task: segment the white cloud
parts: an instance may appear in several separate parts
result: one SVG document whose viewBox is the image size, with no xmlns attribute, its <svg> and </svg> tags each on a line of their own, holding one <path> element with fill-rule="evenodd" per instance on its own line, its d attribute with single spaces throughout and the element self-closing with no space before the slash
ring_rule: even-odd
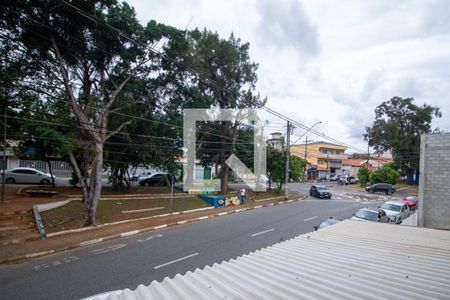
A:
<svg viewBox="0 0 450 300">
<path fill-rule="evenodd" d="M 189 23 L 189 28 L 204 27 L 218 32 L 226 39 L 232 31 L 245 42 L 250 42 L 251 59 L 259 64 L 257 89 L 268 98 L 267 106 L 310 126 L 319 120 L 324 122 L 315 128 L 337 139 L 364 149 L 366 145 L 362 138 L 366 126 L 373 122 L 375 106 L 395 96 L 414 97 L 418 105 L 425 103 L 440 107 L 444 117 L 433 124 L 444 130 L 450 130 L 450 73 L 450 1 L 442 0 L 423 1 L 419 0 L 402 1 L 378 0 L 369 2 L 352 0 L 330 2 L 325 0 L 307 1 L 286 0 L 282 1 L 208 1 L 204 0 L 184 1 L 177 0 L 159 1 L 131 0 L 130 4 L 135 6 L 139 18 L 144 22 L 152 19 L 184 29 Z M 281 120 L 273 119 L 274 128 L 283 129 Z M 303 132 L 298 129 L 294 132 L 299 136 Z"/>
</svg>

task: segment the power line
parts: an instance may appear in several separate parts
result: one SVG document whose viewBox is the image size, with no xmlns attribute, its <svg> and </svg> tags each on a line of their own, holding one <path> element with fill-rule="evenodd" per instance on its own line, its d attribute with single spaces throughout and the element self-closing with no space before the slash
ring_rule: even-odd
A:
<svg viewBox="0 0 450 300">
<path fill-rule="evenodd" d="M 220 87 L 215 81 L 205 76 L 200 71 L 196 70 L 185 64 L 178 62 L 150 46 L 149 46 L 142 42 L 128 36 L 124 34 L 118 29 L 111 25 L 104 22 L 96 17 L 89 14 L 77 7 L 63 0 L 59 0 L 59 1 L 75 10 L 77 13 L 94 22 L 100 24 L 113 31 L 117 33 L 118 35 L 131 42 L 136 43 L 142 46 L 147 47 L 150 51 L 164 59 L 168 60 L 178 66 L 182 66 L 186 69 L 193 73 L 201 76 L 208 82 L 216 86 L 216 87 Z M 306 130 L 308 127 L 283 115 L 282 114 L 263 106 L 262 108 L 272 114 L 285 120 L 289 121 L 298 126 Z M 339 144 L 347 146 L 349 148 L 355 149 L 360 152 L 364 152 L 358 148 L 351 145 L 335 139 L 314 130 L 310 130 L 315 134 L 333 142 Z M 234 94 L 236 92 L 226 88 L 222 88 Z"/>
</svg>

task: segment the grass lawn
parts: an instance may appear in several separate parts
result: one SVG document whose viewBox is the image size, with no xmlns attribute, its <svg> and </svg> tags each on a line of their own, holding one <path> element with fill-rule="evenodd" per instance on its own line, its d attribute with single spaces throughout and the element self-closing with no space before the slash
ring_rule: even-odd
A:
<svg viewBox="0 0 450 300">
<path fill-rule="evenodd" d="M 135 199 L 125 200 L 120 198 L 112 200 L 104 200 L 100 201 L 97 211 L 97 223 L 101 224 L 125 220 L 164 214 L 170 212 L 170 199 Z M 44 223 L 47 233 L 79 228 L 83 227 L 84 213 L 84 207 L 82 201 L 72 201 L 67 204 L 58 208 L 41 213 Z M 182 211 L 207 207 L 211 207 L 208 203 L 194 196 L 183 198 L 174 198 L 172 205 L 172 212 Z M 277 195 L 274 190 L 265 192 L 247 193 L 247 203 L 251 203 L 255 199 L 259 200 L 266 198 L 270 198 L 285 195 L 282 193 Z M 290 192 L 289 199 L 297 199 L 303 195 L 295 192 Z M 155 207 L 155 210 L 123 213 L 123 211 L 129 211 L 145 209 L 150 209 Z M 229 191 L 228 196 L 237 196 L 237 191 Z"/>
<path fill-rule="evenodd" d="M 97 213 L 97 224 L 113 222 L 130 219 L 146 217 L 168 213 L 169 211 L 170 199 L 150 199 L 148 200 L 142 199 L 122 200 L 119 199 L 115 200 L 103 200 L 99 202 Z M 82 201 L 72 201 L 61 207 L 41 213 L 47 233 L 71 229 L 79 228 L 83 226 L 84 208 Z M 193 196 L 194 197 L 173 199 L 172 212 L 181 211 L 211 206 L 197 197 Z M 122 211 L 126 211 L 153 208 L 159 208 L 163 207 L 162 209 L 140 212 L 122 213 Z"/>
</svg>

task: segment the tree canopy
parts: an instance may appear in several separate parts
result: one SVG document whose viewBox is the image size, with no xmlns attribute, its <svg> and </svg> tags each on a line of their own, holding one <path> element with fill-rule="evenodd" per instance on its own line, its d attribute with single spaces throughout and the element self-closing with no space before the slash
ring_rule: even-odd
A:
<svg viewBox="0 0 450 300">
<path fill-rule="evenodd" d="M 417 170 L 419 166 L 420 142 L 420 138 L 421 134 L 430 133 L 433 131 L 432 126 L 432 119 L 441 117 L 441 113 L 438 107 L 435 107 L 425 104 L 421 106 L 416 105 L 413 98 L 406 98 L 394 97 L 388 101 L 381 103 L 375 110 L 375 120 L 371 127 L 367 127 L 365 136 L 369 143 L 374 149 L 377 154 L 390 150 L 396 163 L 408 172 L 412 170 Z"/>
</svg>

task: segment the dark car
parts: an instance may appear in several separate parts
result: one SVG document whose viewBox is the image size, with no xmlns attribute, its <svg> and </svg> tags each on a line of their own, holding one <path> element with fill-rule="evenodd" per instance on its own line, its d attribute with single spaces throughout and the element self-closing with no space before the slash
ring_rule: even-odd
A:
<svg viewBox="0 0 450 300">
<path fill-rule="evenodd" d="M 337 219 L 333 219 L 333 217 L 330 217 L 330 218 L 322 222 L 318 225 L 315 225 L 314 227 L 315 231 L 319 230 L 338 223 L 341 221 Z"/>
<path fill-rule="evenodd" d="M 310 189 L 310 196 L 313 196 L 319 198 L 325 198 L 330 199 L 332 195 L 331 191 L 328 188 L 328 187 L 320 185 L 312 185 Z"/>
<path fill-rule="evenodd" d="M 365 188 L 367 192 L 372 193 L 379 192 L 383 192 L 390 195 L 394 193 L 396 190 L 394 186 L 390 184 L 386 183 L 377 183 L 375 184 L 374 184 Z"/>
<path fill-rule="evenodd" d="M 139 185 L 144 186 L 167 186 L 171 184 L 171 178 L 174 182 L 176 181 L 174 176 L 166 173 L 155 173 L 144 179 L 140 180 L 139 181 Z"/>
</svg>

